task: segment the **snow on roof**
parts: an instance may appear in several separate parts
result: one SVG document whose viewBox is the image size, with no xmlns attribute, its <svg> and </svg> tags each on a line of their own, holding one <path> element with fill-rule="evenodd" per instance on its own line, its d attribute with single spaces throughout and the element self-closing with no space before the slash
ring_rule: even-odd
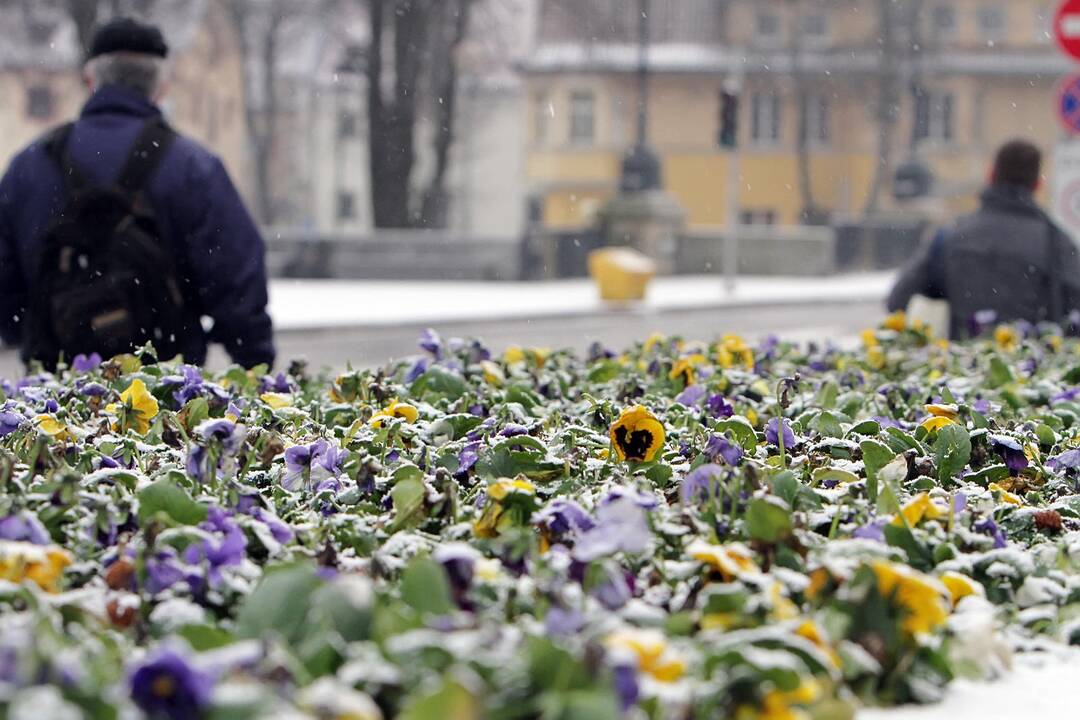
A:
<svg viewBox="0 0 1080 720">
<path fill-rule="evenodd" d="M 790 74 L 793 69 L 793 56 L 786 50 L 769 51 L 751 50 L 719 44 L 664 43 L 648 46 L 647 65 L 655 72 L 690 73 L 733 72 L 776 74 Z M 920 68 L 948 74 L 979 74 L 1029 76 L 1043 74 L 1058 75 L 1069 70 L 1070 63 L 1052 50 L 1013 52 L 951 51 L 926 55 L 920 61 Z M 639 64 L 639 49 L 636 43 L 574 43 L 542 43 L 522 65 L 526 73 L 541 74 L 572 72 L 635 72 Z M 798 57 L 798 69 L 803 72 L 873 73 L 880 69 L 880 54 L 868 48 L 836 48 L 815 51 L 803 50 Z"/>
</svg>

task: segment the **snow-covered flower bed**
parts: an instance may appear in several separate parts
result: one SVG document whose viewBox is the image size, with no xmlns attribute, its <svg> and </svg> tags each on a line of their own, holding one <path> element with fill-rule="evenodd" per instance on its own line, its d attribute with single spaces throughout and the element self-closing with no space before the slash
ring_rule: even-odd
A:
<svg viewBox="0 0 1080 720">
<path fill-rule="evenodd" d="M 496 358 L 479 342 L 422 337 L 422 356 L 325 380 L 296 365 L 279 375 L 233 369 L 219 376 L 143 354 L 112 359 L 76 358 L 71 367 L 0 386 L 0 715 L 49 717 L 364 718 L 847 718 L 860 706 L 936 702 L 954 678 L 992 678 L 1008 666 L 1012 651 L 1080 642 L 1080 345 L 1049 327 L 1001 326 L 984 341 L 951 346 L 893 316 L 854 352 L 768 341 L 753 348 L 735 335 L 706 343 L 656 336 L 619 354 L 596 345 L 585 359 L 566 352 L 513 348 Z"/>
</svg>

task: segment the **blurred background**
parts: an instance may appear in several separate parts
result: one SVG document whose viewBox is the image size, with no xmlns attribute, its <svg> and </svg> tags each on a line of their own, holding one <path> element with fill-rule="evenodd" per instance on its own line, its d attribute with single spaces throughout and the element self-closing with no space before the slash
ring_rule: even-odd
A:
<svg viewBox="0 0 1080 720">
<path fill-rule="evenodd" d="M 910 256 L 927 229 L 973 207 L 995 147 L 1015 135 L 1032 139 L 1047 152 L 1047 177 L 1039 198 L 1071 228 L 1068 163 L 1069 133 L 1058 119 L 1058 87 L 1072 65 L 1055 47 L 1051 32 L 1055 3 L 1043 0 L 0 0 L 0 165 L 33 138 L 76 113 L 86 97 L 78 75 L 84 46 L 96 21 L 118 13 L 157 21 L 174 49 L 172 88 L 164 107 L 176 128 L 203 141 L 222 157 L 266 233 L 271 273 L 278 278 L 338 280 L 339 286 L 278 283 L 273 293 L 279 327 L 290 311 L 314 329 L 493 319 L 472 305 L 507 308 L 511 297 L 529 296 L 514 317 L 567 316 L 566 298 L 595 299 L 568 279 L 586 276 L 588 252 L 606 245 L 632 245 L 651 257 L 660 276 L 677 278 L 651 307 L 680 317 L 689 306 L 737 306 L 802 286 L 780 328 L 808 330 L 807 297 L 835 303 L 834 313 L 814 327 L 862 322 L 887 289 L 889 271 Z M 856 273 L 853 294 L 836 296 L 839 273 Z M 540 280 L 556 283 L 557 293 L 527 295 Z M 416 312 L 385 315 L 385 304 L 410 305 Z M 611 324 L 636 332 L 625 309 Z M 722 325 L 740 314 L 684 322 Z"/>
</svg>

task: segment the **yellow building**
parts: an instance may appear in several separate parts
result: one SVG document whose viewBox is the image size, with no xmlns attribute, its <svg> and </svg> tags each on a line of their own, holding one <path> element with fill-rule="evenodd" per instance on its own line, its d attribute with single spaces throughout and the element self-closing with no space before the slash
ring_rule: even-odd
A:
<svg viewBox="0 0 1080 720">
<path fill-rule="evenodd" d="M 995 146 L 1014 135 L 1031 138 L 1049 153 L 1064 134 L 1056 118 L 1056 85 L 1071 65 L 1058 54 L 1048 33 L 1054 5 L 1047 0 L 934 0 L 888 3 L 894 14 L 885 24 L 877 0 L 653 0 L 650 15 L 648 141 L 661 157 L 665 186 L 687 210 L 689 225 L 699 228 L 724 224 L 730 151 L 719 145 L 721 93 L 731 82 L 740 87 L 739 140 L 741 179 L 737 205 L 742 223 L 798 224 L 807 205 L 806 176 L 812 206 L 835 219 L 893 208 L 892 179 L 895 167 L 915 156 L 933 170 L 939 210 L 952 213 L 972 207 Z M 526 66 L 529 101 L 527 171 L 530 189 L 547 227 L 582 227 L 615 191 L 622 157 L 635 138 L 637 3 L 626 0 L 542 0 L 536 48 Z M 870 202 L 876 175 L 880 191 L 876 205 Z"/>
</svg>

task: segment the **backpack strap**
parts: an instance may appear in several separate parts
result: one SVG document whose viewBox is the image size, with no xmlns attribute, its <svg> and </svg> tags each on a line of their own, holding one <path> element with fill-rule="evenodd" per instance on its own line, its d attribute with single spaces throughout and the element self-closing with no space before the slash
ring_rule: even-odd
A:
<svg viewBox="0 0 1080 720">
<path fill-rule="evenodd" d="M 137 197 L 143 191 L 175 137 L 175 133 L 162 118 L 156 118 L 146 123 L 137 136 L 116 182 L 117 186 L 127 193 Z"/>
<path fill-rule="evenodd" d="M 56 128 L 46 136 L 44 144 L 45 153 L 55 164 L 60 171 L 67 188 L 72 193 L 87 187 L 88 183 L 85 176 L 73 163 L 67 150 L 73 129 L 74 123 L 67 123 Z"/>
</svg>

